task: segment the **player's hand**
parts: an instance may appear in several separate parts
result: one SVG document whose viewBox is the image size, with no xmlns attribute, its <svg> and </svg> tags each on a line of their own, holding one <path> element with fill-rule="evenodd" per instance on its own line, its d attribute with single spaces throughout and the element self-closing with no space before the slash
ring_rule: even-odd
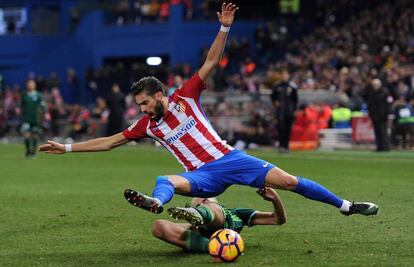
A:
<svg viewBox="0 0 414 267">
<path fill-rule="evenodd" d="M 269 187 L 263 187 L 265 188 L 258 189 L 257 192 L 262 198 L 268 201 L 272 201 L 275 200 L 279 198 L 279 196 L 276 191 Z"/>
<path fill-rule="evenodd" d="M 65 147 L 64 145 L 57 142 L 52 141 L 48 140 L 47 143 L 48 144 L 41 145 L 38 150 L 42 152 L 48 153 L 51 154 L 63 154 L 66 152 Z"/>
<path fill-rule="evenodd" d="M 218 19 L 221 24 L 226 27 L 228 27 L 232 25 L 234 19 L 235 11 L 239 9 L 235 4 L 231 3 L 227 3 L 223 2 L 221 10 L 221 14 L 220 12 L 217 12 Z"/>
</svg>

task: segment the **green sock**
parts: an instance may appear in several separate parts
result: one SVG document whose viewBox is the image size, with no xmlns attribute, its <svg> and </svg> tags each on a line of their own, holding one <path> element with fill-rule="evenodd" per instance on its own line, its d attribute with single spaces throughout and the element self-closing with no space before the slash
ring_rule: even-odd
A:
<svg viewBox="0 0 414 267">
<path fill-rule="evenodd" d="M 213 211 L 208 207 L 203 205 L 201 205 L 195 208 L 201 215 L 203 218 L 205 226 L 206 225 L 212 222 L 214 219 L 215 218 L 214 215 Z"/>
<path fill-rule="evenodd" d="M 29 155 L 30 153 L 30 139 L 26 138 L 25 137 L 24 142 L 26 151 L 26 155 Z"/>
<path fill-rule="evenodd" d="M 210 251 L 208 249 L 209 239 L 196 232 L 190 230 L 186 230 L 188 231 L 185 231 L 185 236 L 186 244 L 185 246 L 188 251 L 193 252 L 206 252 Z"/>
<path fill-rule="evenodd" d="M 32 141 L 31 148 L 31 154 L 34 155 L 36 154 L 37 149 L 37 145 L 38 141 L 36 137 L 35 137 L 30 140 Z"/>
</svg>

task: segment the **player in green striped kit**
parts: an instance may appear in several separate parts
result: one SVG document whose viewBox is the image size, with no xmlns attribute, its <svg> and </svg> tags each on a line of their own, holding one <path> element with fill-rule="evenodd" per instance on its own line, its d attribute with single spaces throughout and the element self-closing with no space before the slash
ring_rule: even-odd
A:
<svg viewBox="0 0 414 267">
<path fill-rule="evenodd" d="M 37 148 L 37 144 L 39 136 L 42 132 L 42 116 L 47 112 L 47 108 L 42 94 L 36 90 L 36 83 L 32 78 L 26 82 L 26 91 L 23 95 L 21 101 L 22 116 L 22 120 L 21 133 L 23 134 L 25 146 L 25 157 L 31 157 L 35 156 Z"/>
<path fill-rule="evenodd" d="M 190 252 L 208 252 L 208 245 L 210 236 L 217 230 L 227 228 L 238 232 L 242 231 L 244 226 L 267 225 L 280 225 L 286 223 L 286 216 L 284 208 L 279 196 L 274 189 L 266 187 L 257 191 L 260 196 L 273 204 L 273 212 L 264 212 L 246 208 L 238 208 L 230 209 L 219 204 L 215 198 L 194 198 L 191 207 L 179 207 L 167 209 L 170 216 L 176 219 L 183 219 L 189 223 L 175 223 L 165 220 L 156 220 L 152 228 L 152 233 L 155 237 L 172 244 L 181 247 Z"/>
</svg>

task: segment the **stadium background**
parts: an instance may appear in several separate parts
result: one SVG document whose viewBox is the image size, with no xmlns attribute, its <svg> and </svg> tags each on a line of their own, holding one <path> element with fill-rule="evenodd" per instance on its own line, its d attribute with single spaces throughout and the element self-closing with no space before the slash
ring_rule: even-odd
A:
<svg viewBox="0 0 414 267">
<path fill-rule="evenodd" d="M 398 127 L 392 116 L 407 105 L 412 109 L 413 83 L 413 40 L 412 1 L 399 1 L 393 6 L 387 1 L 260 1 L 256 3 L 240 2 L 241 8 L 229 38 L 224 59 L 208 83 L 208 90 L 203 98 L 204 109 L 220 134 L 231 143 L 254 148 L 258 145 L 274 145 L 278 140 L 277 121 L 269 96 L 274 85 L 281 80 L 281 69 L 289 69 L 293 81 L 299 86 L 299 110 L 292 134 L 293 148 L 351 148 L 358 144 L 372 144 L 374 140 L 372 127 L 366 118 L 367 107 L 362 96 L 374 77 L 379 77 L 392 96 L 393 106 L 390 110 L 389 129 L 394 149 L 413 147 L 411 124 L 407 139 L 393 129 Z M 0 55 L 1 95 L 0 136 L 17 136 L 19 131 L 19 100 L 26 78 L 35 78 L 39 89 L 45 96 L 52 119 L 45 122 L 46 136 L 84 139 L 90 136 L 100 136 L 110 132 L 107 128 L 108 110 L 111 87 L 116 82 L 126 96 L 132 82 L 145 75 L 155 75 L 168 85 L 170 92 L 197 70 L 217 30 L 215 14 L 220 1 L 103 1 L 2 1 Z M 332 118 L 333 104 L 344 103 L 354 114 L 353 132 L 348 129 L 328 130 L 336 125 Z M 124 126 L 129 125 L 138 115 L 132 99 L 127 97 L 124 111 Z M 147 57 L 161 57 L 161 65 L 151 66 L 146 63 Z M 347 120 L 345 128 L 350 126 L 350 116 L 339 120 Z"/>
<path fill-rule="evenodd" d="M 406 141 L 395 132 L 397 106 L 412 106 L 414 91 L 414 1 L 347 0 L 335 1 L 233 1 L 241 7 L 229 37 L 224 58 L 210 80 L 202 101 L 207 114 L 221 136 L 242 148 L 256 149 L 252 152 L 294 173 L 303 173 L 320 181 L 336 192 L 355 198 L 367 198 L 380 203 L 382 213 L 376 218 L 363 219 L 332 216 L 332 209 L 281 193 L 288 211 L 288 227 L 279 229 L 249 229 L 241 235 L 246 237 L 246 254 L 239 264 L 254 265 L 301 265 L 412 266 L 412 208 L 408 207 L 413 186 L 412 124 Z M 208 263 L 208 257 L 177 254 L 176 250 L 151 238 L 149 229 L 156 216 L 136 211 L 125 204 L 120 196 L 124 187 L 139 185 L 149 192 L 153 184 L 152 179 L 161 173 L 177 173 L 181 171 L 172 158 L 152 146 L 126 147 L 105 155 L 70 155 L 58 159 L 40 155 L 34 161 L 25 159 L 20 136 L 20 98 L 26 79 L 33 78 L 46 99 L 51 120 L 44 120 L 45 137 L 68 142 L 106 135 L 111 87 L 117 82 L 125 96 L 124 126 L 140 116 L 128 92 L 131 82 L 145 75 L 155 75 L 168 85 L 170 92 L 197 70 L 219 27 L 215 15 L 221 1 L 184 0 L 180 1 L 78 0 L 1 0 L 0 5 L 0 168 L 1 173 L 0 266 L 105 266 L 142 264 L 149 265 L 186 265 Z M 299 88 L 300 106 L 292 135 L 294 149 L 350 149 L 328 153 L 319 151 L 291 153 L 287 156 L 277 155 L 275 145 L 278 141 L 277 124 L 270 100 L 271 88 L 281 80 L 281 69 L 288 69 Z M 373 135 L 362 93 L 376 76 L 380 78 L 392 97 L 388 128 L 394 151 L 387 154 L 374 154 Z M 220 198 L 225 204 L 261 207 L 262 203 L 249 188 L 234 187 Z M 353 112 L 346 128 L 335 128 L 331 115 L 335 104 L 344 104 Z M 162 63 L 156 66 L 147 64 L 147 57 L 161 57 Z M 183 205 L 188 199 L 179 197 L 170 204 Z"/>
</svg>

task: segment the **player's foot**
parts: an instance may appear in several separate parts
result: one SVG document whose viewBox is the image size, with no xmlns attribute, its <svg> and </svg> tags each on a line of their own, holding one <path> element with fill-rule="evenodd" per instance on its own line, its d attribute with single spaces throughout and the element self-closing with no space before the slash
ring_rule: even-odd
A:
<svg viewBox="0 0 414 267">
<path fill-rule="evenodd" d="M 191 224 L 192 225 L 196 227 L 203 225 L 204 221 L 203 217 L 201 215 L 195 208 L 191 207 L 176 207 L 174 208 L 170 208 L 167 210 L 170 216 L 178 220 L 185 220 Z"/>
<path fill-rule="evenodd" d="M 366 202 L 358 202 L 354 201 L 350 207 L 349 211 L 345 212 L 346 211 L 341 211 L 341 213 L 347 216 L 354 214 L 360 214 L 368 216 L 369 215 L 376 215 L 378 211 L 379 208 L 377 204 Z"/>
<path fill-rule="evenodd" d="M 157 214 L 162 212 L 163 208 L 155 198 L 151 197 L 148 196 L 144 194 L 131 189 L 127 189 L 124 191 L 124 195 L 127 201 L 133 205 Z"/>
</svg>

